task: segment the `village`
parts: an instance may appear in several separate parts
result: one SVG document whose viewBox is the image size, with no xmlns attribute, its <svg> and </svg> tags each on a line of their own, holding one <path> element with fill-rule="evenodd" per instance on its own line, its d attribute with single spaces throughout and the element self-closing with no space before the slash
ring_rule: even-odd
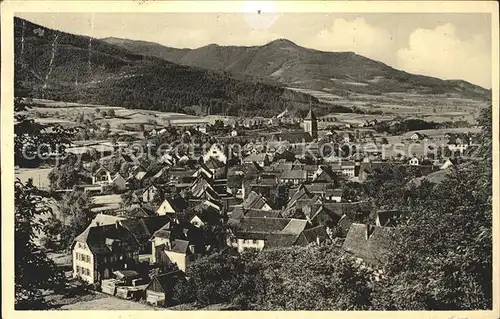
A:
<svg viewBox="0 0 500 319">
<path fill-rule="evenodd" d="M 141 128 L 141 136 L 133 142 L 117 141 L 67 147 L 65 157 L 53 152 L 48 158 L 54 167 L 49 174 L 52 192 L 63 197 L 68 193 L 85 194 L 92 202 L 90 224 L 70 242 L 69 248 L 58 246 L 59 250 L 70 252 L 71 264 L 70 277 L 91 285 L 92 289 L 117 298 L 139 301 L 158 307 L 167 307 L 179 303 L 172 296 L 176 285 L 186 280 L 188 267 L 195 261 L 221 249 L 231 248 L 240 253 L 296 246 L 333 245 L 354 256 L 361 262 L 374 269 L 388 257 L 401 213 L 389 207 L 377 207 L 370 197 L 363 193 L 363 183 L 375 173 L 393 165 L 413 168 L 419 177 L 409 182 L 418 184 L 424 177 L 438 184 L 456 164 L 467 160 L 467 155 L 474 151 L 475 133 L 446 133 L 439 138 L 418 132 L 397 136 L 375 132 L 376 120 L 371 120 L 356 126 L 349 124 L 331 126 L 328 118 L 318 118 L 311 106 L 305 118 L 291 117 L 286 111 L 270 119 L 261 118 L 217 120 L 211 125 L 203 121 L 184 121 L 177 125 L 171 121 L 164 127 Z M 56 246 L 61 240 L 61 233 L 43 238 L 46 246 Z M 62 183 L 69 170 L 73 177 L 70 185 Z M 400 144 L 403 149 L 396 150 L 391 142 Z M 65 222 L 64 213 L 54 213 Z M 53 211 L 59 210 L 56 200 Z"/>
</svg>

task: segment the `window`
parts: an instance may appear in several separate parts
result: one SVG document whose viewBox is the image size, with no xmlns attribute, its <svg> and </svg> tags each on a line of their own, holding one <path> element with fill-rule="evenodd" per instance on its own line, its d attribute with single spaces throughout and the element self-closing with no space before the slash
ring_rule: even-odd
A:
<svg viewBox="0 0 500 319">
<path fill-rule="evenodd" d="M 79 266 L 77 266 L 76 269 L 77 274 L 80 274 L 81 270 L 81 267 Z"/>
</svg>

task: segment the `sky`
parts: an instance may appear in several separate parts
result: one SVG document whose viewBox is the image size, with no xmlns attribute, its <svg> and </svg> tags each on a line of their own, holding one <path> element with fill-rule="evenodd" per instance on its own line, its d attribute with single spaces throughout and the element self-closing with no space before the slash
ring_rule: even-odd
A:
<svg viewBox="0 0 500 319">
<path fill-rule="evenodd" d="M 261 45 L 279 38 L 285 38 L 305 47 L 326 51 L 352 51 L 404 71 L 447 79 L 462 79 L 486 88 L 491 88 L 491 18 L 489 13 L 281 13 L 251 10 L 245 13 L 18 13 L 17 16 L 42 25 L 71 33 L 90 36 L 98 38 L 115 37 L 156 42 L 167 46 L 179 48 L 195 48 L 214 43 L 221 45 Z"/>
</svg>

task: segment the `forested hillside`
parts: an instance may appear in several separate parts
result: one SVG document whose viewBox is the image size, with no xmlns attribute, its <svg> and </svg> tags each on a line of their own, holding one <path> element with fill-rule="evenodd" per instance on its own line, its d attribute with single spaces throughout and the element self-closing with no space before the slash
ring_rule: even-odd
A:
<svg viewBox="0 0 500 319">
<path fill-rule="evenodd" d="M 212 104 L 212 113 L 248 115 L 263 114 L 273 114 L 287 107 L 292 108 L 316 99 L 301 93 L 290 91 L 280 86 L 266 84 L 251 80 L 237 79 L 226 74 L 185 66 L 181 66 L 158 58 L 136 54 L 99 40 L 53 30 L 16 18 L 15 23 L 15 47 L 16 79 L 29 89 L 33 97 L 70 101 L 166 111 L 181 111 L 185 106 L 200 105 L 206 107 Z"/>
<path fill-rule="evenodd" d="M 227 71 L 235 74 L 252 76 L 285 84 L 294 87 L 328 91 L 344 96 L 349 92 L 375 94 L 391 92 L 401 92 L 429 94 L 452 94 L 463 97 L 490 99 L 491 91 L 464 81 L 443 80 L 436 78 L 409 73 L 395 69 L 385 64 L 351 52 L 327 52 L 302 47 L 286 39 L 278 39 L 261 46 L 221 46 L 212 44 L 195 49 L 179 49 L 168 47 L 155 43 L 113 38 L 102 39 L 133 52 L 156 57 L 184 65 L 200 67 L 213 70 Z"/>
</svg>

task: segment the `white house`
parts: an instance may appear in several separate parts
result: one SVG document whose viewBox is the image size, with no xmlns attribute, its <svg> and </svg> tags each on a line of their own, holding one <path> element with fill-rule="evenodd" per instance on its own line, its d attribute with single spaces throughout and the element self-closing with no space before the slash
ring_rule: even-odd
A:
<svg viewBox="0 0 500 319">
<path fill-rule="evenodd" d="M 113 183 L 113 179 L 110 172 L 105 168 L 101 167 L 93 174 L 92 178 L 92 182 L 93 184 L 102 185 L 107 185 Z"/>
<path fill-rule="evenodd" d="M 182 211 L 188 207 L 187 203 L 184 198 L 183 199 L 181 196 L 177 196 L 173 198 L 172 197 L 166 198 L 159 207 L 156 212 L 159 216 L 170 214 L 174 214 Z"/>
<path fill-rule="evenodd" d="M 448 169 L 446 168 L 452 167 L 454 166 L 453 162 L 449 159 L 447 159 L 440 167 L 441 170 Z"/>
<path fill-rule="evenodd" d="M 203 158 L 204 162 L 207 162 L 210 158 L 214 158 L 220 161 L 220 162 L 227 163 L 227 157 L 225 153 L 224 148 L 222 145 L 214 143 L 204 155 Z"/>
<path fill-rule="evenodd" d="M 409 165 L 413 166 L 417 166 L 419 165 L 419 161 L 418 158 L 414 157 L 409 160 Z"/>
<path fill-rule="evenodd" d="M 355 177 L 355 163 L 351 162 L 346 162 L 341 164 L 341 168 L 342 174 L 348 177 Z"/>
</svg>

